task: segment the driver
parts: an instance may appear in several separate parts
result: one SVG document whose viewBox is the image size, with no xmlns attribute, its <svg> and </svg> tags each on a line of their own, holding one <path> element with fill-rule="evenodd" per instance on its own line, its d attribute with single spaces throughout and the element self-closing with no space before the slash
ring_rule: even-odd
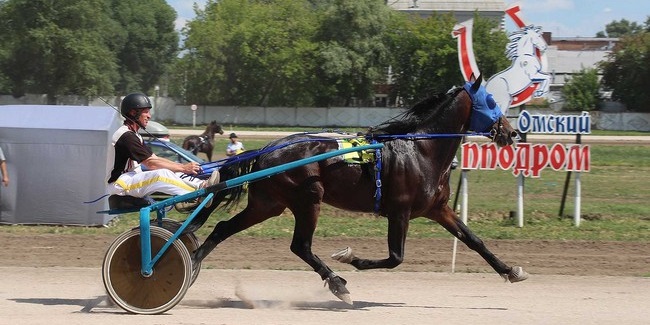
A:
<svg viewBox="0 0 650 325">
<path fill-rule="evenodd" d="M 143 139 L 138 133 L 139 128 L 145 129 L 151 117 L 150 111 L 152 106 L 148 97 L 141 93 L 133 93 L 126 96 L 120 104 L 120 113 L 125 119 L 124 124 L 112 135 L 112 142 L 115 152 L 114 165 L 108 180 L 108 193 L 123 196 L 127 195 L 142 198 L 157 192 L 173 195 L 183 195 L 205 187 L 211 186 L 219 182 L 219 172 L 215 170 L 207 181 L 192 177 L 181 178 L 182 174 L 195 175 L 202 170 L 197 162 L 190 162 L 182 164 L 157 156 L 143 143 Z M 176 204 L 177 209 L 183 211 L 190 211 L 200 203 L 200 199 Z M 207 202 L 206 207 L 210 206 L 211 202 Z M 146 167 L 144 172 L 140 165 Z"/>
</svg>

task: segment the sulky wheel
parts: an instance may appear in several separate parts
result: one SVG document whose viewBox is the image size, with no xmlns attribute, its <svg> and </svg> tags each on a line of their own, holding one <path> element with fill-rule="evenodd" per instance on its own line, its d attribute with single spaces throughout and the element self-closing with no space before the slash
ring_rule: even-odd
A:
<svg viewBox="0 0 650 325">
<path fill-rule="evenodd" d="M 178 238 L 180 239 L 187 249 L 191 256 L 194 251 L 199 248 L 200 244 L 198 239 L 194 233 L 185 233 Z M 163 218 L 160 225 L 165 229 L 169 231 L 173 234 L 180 228 L 181 224 L 180 222 L 172 219 L 167 218 Z M 201 262 L 197 262 L 192 264 L 192 277 L 191 281 L 190 286 L 194 284 L 199 274 L 201 267 Z M 157 219 L 150 220 L 150 225 L 159 225 Z"/>
<path fill-rule="evenodd" d="M 153 273 L 147 277 L 141 273 L 141 255 L 140 232 L 139 228 L 135 228 L 120 235 L 110 246 L 105 256 L 102 269 L 103 282 L 109 296 L 115 303 L 128 312 L 139 314 L 157 314 L 162 313 L 174 307 L 184 296 L 190 285 L 192 274 L 192 265 L 190 255 L 184 244 L 179 241 L 175 241 L 153 267 Z M 173 235 L 169 231 L 159 227 L 150 226 L 152 259 Z"/>
</svg>

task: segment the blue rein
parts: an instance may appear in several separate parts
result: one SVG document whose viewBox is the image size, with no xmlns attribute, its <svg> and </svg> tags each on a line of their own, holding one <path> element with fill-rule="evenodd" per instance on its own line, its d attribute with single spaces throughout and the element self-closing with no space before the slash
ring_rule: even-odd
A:
<svg viewBox="0 0 650 325">
<path fill-rule="evenodd" d="M 352 136 L 339 138 L 321 137 L 298 140 L 264 148 L 254 151 L 244 152 L 238 155 L 211 162 L 201 164 L 202 169 L 202 173 L 194 177 L 204 178 L 208 177 L 214 170 L 263 155 L 288 146 L 300 143 L 318 141 L 333 141 L 357 138 L 361 136 Z M 440 138 L 454 138 L 470 136 L 490 136 L 490 132 L 474 132 L 472 133 L 431 134 L 423 134 L 385 135 L 368 135 L 364 136 L 370 143 L 375 144 L 381 141 L 387 141 L 399 139 L 416 140 Z M 382 169 L 381 148 L 375 149 L 375 164 L 374 168 L 375 174 L 375 184 L 376 188 L 374 196 L 375 200 L 374 209 L 374 214 L 379 214 L 381 206 L 382 189 L 381 173 Z M 297 133 L 297 135 L 316 135 L 320 133 L 307 132 L 302 133 Z"/>
<path fill-rule="evenodd" d="M 357 138 L 361 136 L 354 136 L 338 138 L 323 137 L 303 139 L 285 143 L 256 150 L 244 152 L 238 155 L 214 161 L 201 164 L 202 172 L 194 177 L 205 178 L 209 177 L 214 170 L 243 161 L 258 157 L 259 156 L 292 145 L 300 143 L 318 141 L 333 141 Z M 416 133 L 412 134 L 396 135 L 368 135 L 364 136 L 369 142 L 374 143 L 378 140 L 388 141 L 398 139 L 417 140 L 439 138 L 453 138 L 469 136 L 490 136 L 490 132 L 475 132 L 471 133 L 429 134 L 424 133 L 420 134 Z M 296 135 L 317 135 L 321 133 L 307 132 L 293 134 Z"/>
</svg>

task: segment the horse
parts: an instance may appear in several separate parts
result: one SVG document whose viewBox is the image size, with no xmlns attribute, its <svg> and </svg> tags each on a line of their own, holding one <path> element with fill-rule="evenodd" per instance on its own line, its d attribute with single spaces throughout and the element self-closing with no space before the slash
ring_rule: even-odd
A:
<svg viewBox="0 0 650 325">
<path fill-rule="evenodd" d="M 500 146 L 511 145 L 517 134 L 483 86 L 480 77 L 475 82 L 453 88 L 448 93 L 435 95 L 417 104 L 397 117 L 368 130 L 364 137 L 385 144 L 375 159 L 381 160 L 381 169 L 377 169 L 375 163 L 353 164 L 347 162 L 340 156 L 302 166 L 248 184 L 248 201 L 246 207 L 230 219 L 218 222 L 211 233 L 200 247 L 192 253 L 193 262 L 199 263 L 220 243 L 235 234 L 280 214 L 287 208 L 294 214 L 295 223 L 290 250 L 310 266 L 328 286 L 334 295 L 348 304 L 352 304 L 346 280 L 339 276 L 318 257 L 311 252 L 312 240 L 317 223 L 321 205 L 325 203 L 348 211 L 373 212 L 388 219 L 388 258 L 373 260 L 356 257 L 349 248 L 334 254 L 332 258 L 361 270 L 380 268 L 394 268 L 402 263 L 405 253 L 405 241 L 410 219 L 423 216 L 438 223 L 485 259 L 488 264 L 507 281 L 516 282 L 527 279 L 527 273 L 520 267 L 508 266 L 492 253 L 484 244 L 457 216 L 453 209 L 448 206 L 450 195 L 449 179 L 452 162 L 464 135 L 470 130 L 480 132 Z M 310 134 L 294 134 L 267 144 L 258 156 L 240 161 L 239 165 L 221 168 L 222 180 L 338 149 L 338 139 Z M 226 205 L 241 200 L 242 186 L 216 192 L 213 202 Z M 218 205 L 213 203 L 210 208 L 198 214 L 187 229 L 196 229 Z M 382 193 L 378 199 L 378 188 Z"/>
<path fill-rule="evenodd" d="M 199 152 L 205 153 L 208 159 L 208 161 L 212 161 L 213 143 L 215 133 L 219 133 L 221 136 L 224 132 L 221 126 L 214 121 L 207 125 L 207 126 L 204 132 L 200 136 L 192 135 L 185 138 L 182 144 L 182 148 L 191 152 L 196 155 Z"/>
<path fill-rule="evenodd" d="M 506 47 L 506 57 L 513 62 L 508 68 L 496 74 L 489 79 L 486 85 L 487 91 L 493 94 L 495 100 L 502 109 L 503 113 L 507 115 L 507 112 L 512 103 L 514 98 L 526 90 L 534 83 L 540 83 L 534 93 L 534 97 L 540 97 L 548 91 L 550 77 L 548 73 L 542 71 L 543 66 L 537 54 L 537 51 L 543 52 L 547 50 L 547 45 L 541 34 L 541 27 L 537 26 L 529 25 L 510 34 L 508 43 Z"/>
</svg>

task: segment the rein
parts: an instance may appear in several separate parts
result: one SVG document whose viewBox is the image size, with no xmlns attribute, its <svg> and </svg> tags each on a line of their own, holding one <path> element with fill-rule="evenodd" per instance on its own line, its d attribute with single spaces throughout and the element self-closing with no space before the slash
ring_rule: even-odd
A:
<svg viewBox="0 0 650 325">
<path fill-rule="evenodd" d="M 402 139 L 415 140 L 437 138 L 450 138 L 472 136 L 494 136 L 494 131 L 490 132 L 481 132 L 461 133 L 453 134 L 455 133 L 447 134 L 418 134 L 392 135 L 373 135 L 365 138 L 373 139 L 377 138 L 382 139 Z"/>
<path fill-rule="evenodd" d="M 343 139 L 350 139 L 357 138 L 360 136 L 349 136 L 351 137 L 335 138 L 323 137 L 319 138 L 298 140 L 260 149 L 255 151 L 250 151 L 244 152 L 238 155 L 214 161 L 200 164 L 204 172 L 195 176 L 200 178 L 207 177 L 212 173 L 209 171 L 234 164 L 243 161 L 258 157 L 264 154 L 293 145 L 306 142 L 321 141 L 335 141 Z M 387 141 L 399 139 L 417 140 L 439 138 L 452 138 L 470 136 L 488 136 L 493 135 L 493 132 L 483 133 L 462 133 L 440 134 L 415 134 L 393 135 L 372 135 L 362 136 L 371 142 L 379 140 Z M 303 133 L 297 133 L 297 135 L 317 135 L 321 132 L 305 132 Z"/>
<path fill-rule="evenodd" d="M 255 151 L 245 152 L 238 155 L 215 161 L 205 163 L 201 165 L 203 172 L 192 177 L 204 178 L 208 177 L 214 170 L 244 161 L 258 157 L 262 155 L 288 146 L 306 142 L 321 141 L 333 141 L 357 138 L 362 136 L 349 136 L 351 137 L 333 138 L 325 137 L 310 139 L 303 139 L 260 149 Z M 375 143 L 400 139 L 413 140 L 417 140 L 441 138 L 455 138 L 469 136 L 494 136 L 496 130 L 489 132 L 483 132 L 439 134 L 425 134 L 381 135 L 369 135 L 363 136 L 371 143 Z M 380 205 L 382 195 L 381 186 L 382 188 L 381 174 L 382 168 L 381 149 L 375 149 L 375 161 L 374 165 L 375 177 L 375 186 L 376 188 L 374 196 L 375 200 L 374 209 L 375 214 L 379 214 L 381 203 Z M 322 132 L 305 132 L 303 133 L 298 133 L 298 135 L 316 135 Z"/>
</svg>

